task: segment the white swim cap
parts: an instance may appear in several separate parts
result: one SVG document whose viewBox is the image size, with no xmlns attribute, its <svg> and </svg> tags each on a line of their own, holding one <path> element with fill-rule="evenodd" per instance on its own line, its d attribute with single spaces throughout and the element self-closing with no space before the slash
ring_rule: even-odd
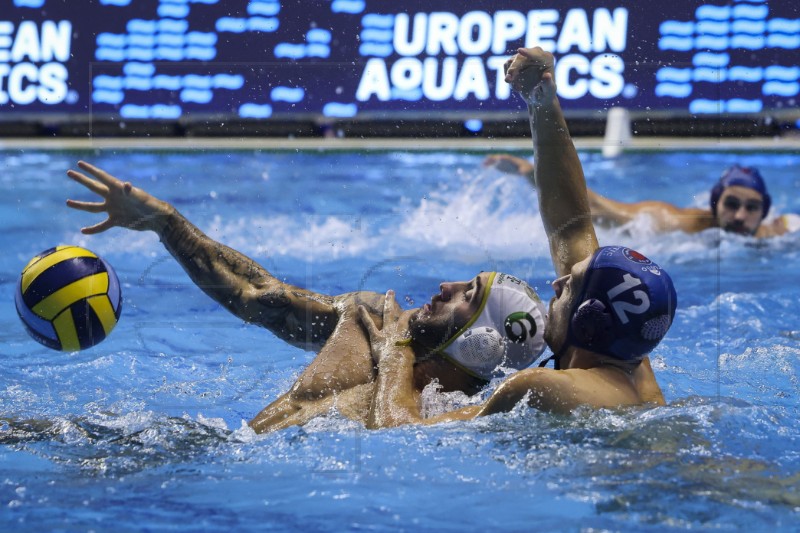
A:
<svg viewBox="0 0 800 533">
<path fill-rule="evenodd" d="M 539 357 L 546 347 L 544 337 L 546 309 L 536 292 L 526 283 L 518 278 L 493 271 L 485 285 L 483 298 L 480 307 L 463 328 L 457 331 L 452 338 L 443 344 L 439 349 L 449 360 L 470 374 L 488 380 L 495 376 L 497 367 L 520 369 L 528 367 Z"/>
</svg>

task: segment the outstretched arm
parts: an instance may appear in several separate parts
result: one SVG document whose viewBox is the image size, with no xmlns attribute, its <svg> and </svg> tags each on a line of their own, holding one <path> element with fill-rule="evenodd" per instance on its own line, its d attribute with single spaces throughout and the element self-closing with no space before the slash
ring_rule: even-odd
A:
<svg viewBox="0 0 800 533">
<path fill-rule="evenodd" d="M 640 204 L 628 204 L 609 199 L 595 192 L 587 187 L 587 193 L 590 211 L 595 222 L 599 224 L 612 226 L 624 224 L 636 217 L 640 209 Z M 536 185 L 535 165 L 526 159 L 509 154 L 490 154 L 484 161 L 484 166 L 492 166 L 503 172 L 523 176 L 535 189 Z M 657 204 L 661 202 L 641 202 Z"/>
<path fill-rule="evenodd" d="M 629 222 L 642 215 L 647 216 L 652 221 L 653 229 L 660 232 L 681 231 L 692 233 L 701 231 L 713 225 L 713 218 L 710 211 L 696 208 L 681 208 L 667 202 L 652 200 L 629 203 L 625 203 L 610 199 L 588 190 L 591 212 L 596 222 L 604 226 L 618 226 Z"/>
<path fill-rule="evenodd" d="M 695 208 L 681 208 L 667 202 L 651 200 L 627 203 L 614 200 L 601 195 L 587 187 L 587 195 L 591 214 L 594 222 L 605 227 L 612 227 L 622 225 L 642 215 L 649 216 L 656 231 L 683 231 L 689 233 L 701 231 L 713 225 L 713 218 L 708 210 Z M 532 186 L 536 187 L 535 165 L 526 159 L 508 154 L 493 154 L 486 157 L 484 166 L 493 166 L 503 172 L 520 175 L 526 178 Z"/>
<path fill-rule="evenodd" d="M 309 349 L 322 345 L 338 322 L 334 298 L 314 293 L 279 281 L 266 270 L 248 257 L 211 239 L 179 213 L 174 207 L 86 162 L 79 162 L 78 167 L 89 175 L 73 170 L 67 172 L 68 176 L 102 198 L 100 202 L 67 200 L 67 205 L 72 208 L 92 213 L 107 213 L 105 221 L 81 229 L 84 234 L 96 234 L 116 226 L 137 230 L 147 230 L 156 232 L 166 248 L 203 291 L 239 318 L 265 327 L 284 340 L 294 345 Z"/>
<path fill-rule="evenodd" d="M 506 79 L 527 103 L 536 162 L 535 181 L 539 191 L 538 196 L 541 216 L 548 236 L 552 258 L 557 273 L 560 277 L 569 273 L 572 266 L 592 254 L 598 245 L 591 217 L 585 181 L 581 164 L 571 138 L 557 97 L 554 79 L 554 57 L 537 46 L 536 48 L 520 48 L 515 56 L 506 63 Z"/>
</svg>

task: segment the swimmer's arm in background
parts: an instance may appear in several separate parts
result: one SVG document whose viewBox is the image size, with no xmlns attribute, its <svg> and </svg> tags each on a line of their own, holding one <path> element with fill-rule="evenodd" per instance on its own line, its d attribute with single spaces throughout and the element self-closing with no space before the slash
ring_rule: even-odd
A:
<svg viewBox="0 0 800 533">
<path fill-rule="evenodd" d="M 698 232 L 713 226 L 713 217 L 708 210 L 693 208 L 683 208 L 661 201 L 645 201 L 626 203 L 607 198 L 587 187 L 587 193 L 590 209 L 594 223 L 606 227 L 613 227 L 625 224 L 641 215 L 650 216 L 655 230 L 664 232 L 679 231 L 690 233 Z M 523 158 L 507 154 L 491 154 L 485 159 L 484 166 L 492 166 L 503 172 L 520 175 L 526 178 L 532 186 L 536 187 L 534 164 Z"/>
<path fill-rule="evenodd" d="M 266 327 L 286 342 L 308 349 L 323 344 L 338 322 L 334 298 L 304 290 L 279 281 L 265 269 L 246 256 L 211 239 L 185 218 L 171 205 L 154 197 L 145 191 L 120 180 L 100 169 L 84 162 L 78 162 L 79 168 L 94 178 L 73 170 L 67 171 L 68 176 L 102 198 L 102 202 L 67 200 L 67 205 L 72 208 L 92 213 L 107 213 L 105 221 L 82 229 L 83 234 L 96 234 L 116 226 L 142 231 L 147 230 L 156 232 L 166 248 L 180 264 L 199 288 L 239 318 Z"/>
<path fill-rule="evenodd" d="M 535 174 L 535 165 L 527 159 L 509 154 L 490 154 L 484 160 L 483 167 L 493 167 L 503 173 L 519 175 L 526 178 L 529 183 L 536 189 Z"/>
<path fill-rule="evenodd" d="M 614 226 L 623 224 L 634 218 L 637 214 L 634 204 L 626 204 L 606 198 L 587 187 L 587 192 L 591 214 L 596 223 L 606 226 Z M 490 154 L 484 161 L 484 166 L 491 166 L 502 172 L 524 176 L 532 186 L 536 189 L 535 165 L 526 159 L 509 154 Z"/>
<path fill-rule="evenodd" d="M 762 222 L 757 231 L 756 237 L 763 238 L 780 236 L 789 233 L 800 231 L 800 215 L 789 213 L 780 216 L 768 222 Z"/>
<path fill-rule="evenodd" d="M 528 105 L 536 166 L 535 175 L 541 216 L 549 239 L 552 259 L 558 276 L 569 274 L 572 266 L 592 254 L 598 245 L 593 225 L 582 167 L 567 127 L 556 92 L 553 55 L 538 48 L 521 48 L 515 56 L 505 64 L 506 80 L 521 95 Z"/>
<path fill-rule="evenodd" d="M 652 222 L 653 229 L 660 232 L 683 231 L 687 233 L 694 233 L 712 227 L 714 222 L 711 213 L 707 210 L 696 208 L 681 208 L 667 202 L 652 200 L 629 203 L 621 202 L 607 198 L 588 190 L 590 207 L 594 220 L 600 225 L 607 227 L 618 226 L 629 222 L 640 216 L 648 216 Z"/>
</svg>

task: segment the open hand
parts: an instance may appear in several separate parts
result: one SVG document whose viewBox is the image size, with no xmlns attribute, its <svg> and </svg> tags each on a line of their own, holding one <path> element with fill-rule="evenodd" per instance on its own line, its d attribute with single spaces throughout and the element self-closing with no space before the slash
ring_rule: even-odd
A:
<svg viewBox="0 0 800 533">
<path fill-rule="evenodd" d="M 132 186 L 131 182 L 123 182 L 104 171 L 86 162 L 78 161 L 78 168 L 92 175 L 94 179 L 80 172 L 71 169 L 67 171 L 67 176 L 103 198 L 103 202 L 90 202 L 68 199 L 66 203 L 71 208 L 92 213 L 107 213 L 107 217 L 104 221 L 81 229 L 83 234 L 96 234 L 115 226 L 138 230 L 152 230 L 157 231 L 166 224 L 166 217 L 170 214 L 171 208 L 168 204 L 157 199 L 141 189 Z"/>
</svg>

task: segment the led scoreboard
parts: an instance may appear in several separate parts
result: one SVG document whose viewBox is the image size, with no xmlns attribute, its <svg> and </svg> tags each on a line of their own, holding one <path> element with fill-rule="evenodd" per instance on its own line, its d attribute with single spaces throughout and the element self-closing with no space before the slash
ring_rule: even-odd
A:
<svg viewBox="0 0 800 533">
<path fill-rule="evenodd" d="M 663 110 L 692 115 L 728 113 L 760 114 L 791 111 L 796 108 L 800 85 L 800 10 L 795 0 L 684 1 L 545 0 L 541 1 L 301 0 L 4 0 L 0 18 L 0 109 L 4 118 L 32 114 L 109 116 L 127 119 L 176 119 L 215 116 L 260 119 L 291 116 L 366 117 L 399 114 L 504 112 L 519 105 L 503 81 L 503 61 L 519 46 L 540 46 L 555 53 L 558 94 L 569 110 L 602 110 L 619 105 L 635 110 Z"/>
</svg>

